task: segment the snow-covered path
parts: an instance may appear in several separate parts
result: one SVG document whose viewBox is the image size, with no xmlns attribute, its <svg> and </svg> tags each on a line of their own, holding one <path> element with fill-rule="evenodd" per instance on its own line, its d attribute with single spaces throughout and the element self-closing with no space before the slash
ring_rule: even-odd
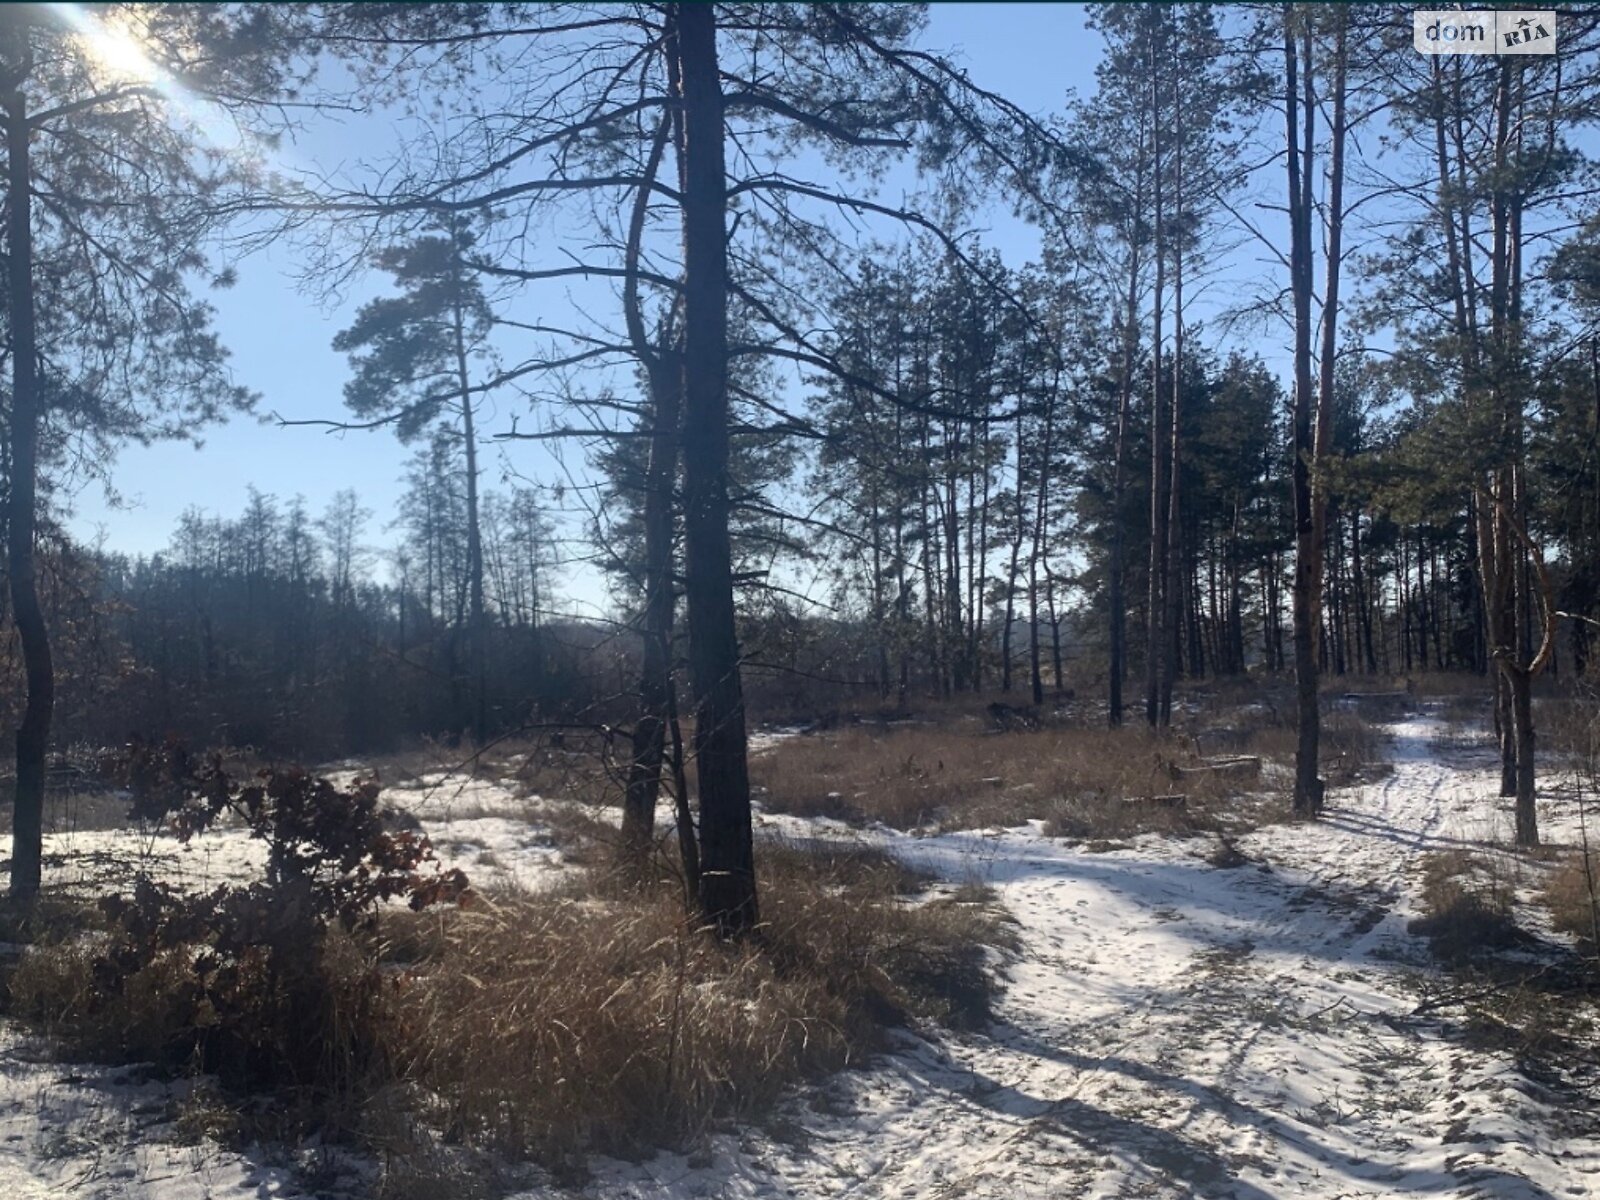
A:
<svg viewBox="0 0 1600 1200">
<path fill-rule="evenodd" d="M 1213 841 L 1144 839 L 1135 848 L 1094 855 L 1027 832 L 952 835 L 906 843 L 912 853 L 952 876 L 986 878 L 1019 921 L 1024 942 L 997 1025 L 987 1037 L 948 1038 L 939 1049 L 921 1041 L 869 1071 L 845 1075 L 785 1117 L 782 1138 L 718 1138 L 708 1161 L 664 1156 L 644 1165 L 608 1164 L 591 1190 L 595 1196 L 1168 1197 L 1600 1196 L 1600 1121 L 1527 1081 L 1507 1056 L 1463 1045 L 1450 1018 L 1415 1018 L 1417 974 L 1428 972 L 1419 940 L 1405 931 L 1423 853 L 1504 835 L 1491 773 L 1438 748 L 1444 725 L 1421 717 L 1393 726 L 1395 771 L 1378 783 L 1334 794 L 1322 825 L 1269 827 L 1238 841 L 1246 863 L 1224 870 L 1206 862 Z"/>
</svg>

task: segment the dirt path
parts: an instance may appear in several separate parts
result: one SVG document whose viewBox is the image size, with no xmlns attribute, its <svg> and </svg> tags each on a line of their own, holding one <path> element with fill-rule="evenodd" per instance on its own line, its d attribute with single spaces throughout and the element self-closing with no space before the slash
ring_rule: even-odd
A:
<svg viewBox="0 0 1600 1200">
<path fill-rule="evenodd" d="M 778 1137 L 719 1138 L 708 1161 L 670 1157 L 602 1169 L 595 1196 L 1104 1197 L 1555 1197 L 1600 1195 L 1600 1122 L 1564 1097 L 1545 1094 L 1504 1055 L 1470 1046 L 1452 1016 L 1413 1017 L 1419 980 L 1432 976 L 1420 941 L 1406 931 L 1422 852 L 1479 841 L 1500 832 L 1492 776 L 1477 757 L 1440 749 L 1441 722 L 1419 717 L 1392 726 L 1394 772 L 1375 784 L 1335 793 L 1322 825 L 1269 827 L 1239 841 L 1246 863 L 1222 870 L 1204 861 L 1210 842 L 1146 840 L 1133 849 L 1093 855 L 1032 834 L 950 835 L 906 844 L 906 850 L 952 875 L 987 878 L 1019 921 L 1025 945 L 991 1035 L 915 1045 L 871 1071 L 842 1077 L 777 1124 Z"/>
</svg>

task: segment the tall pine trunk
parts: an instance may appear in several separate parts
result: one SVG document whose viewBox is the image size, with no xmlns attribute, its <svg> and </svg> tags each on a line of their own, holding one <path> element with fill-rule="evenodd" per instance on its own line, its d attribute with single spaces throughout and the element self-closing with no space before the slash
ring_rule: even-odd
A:
<svg viewBox="0 0 1600 1200">
<path fill-rule="evenodd" d="M 1157 52 L 1152 48 L 1151 73 L 1152 157 L 1154 211 L 1154 259 L 1155 277 L 1152 303 L 1150 509 L 1150 533 L 1147 596 L 1145 708 L 1147 723 L 1152 727 L 1160 726 L 1164 666 L 1168 660 L 1166 622 L 1167 510 L 1163 479 L 1166 466 L 1161 378 L 1165 261 L 1162 163 L 1160 133 L 1159 65 Z"/>
<path fill-rule="evenodd" d="M 1165 560 L 1166 637 L 1160 691 L 1160 725 L 1170 726 L 1173 688 L 1179 668 L 1178 650 L 1186 616 L 1183 603 L 1184 558 L 1181 475 L 1184 344 L 1183 248 L 1182 244 L 1183 206 L 1183 121 L 1182 86 L 1174 87 L 1173 207 L 1179 231 L 1173 238 L 1173 348 L 1170 364 L 1172 377 L 1168 493 Z"/>
<path fill-rule="evenodd" d="M 1120 727 L 1123 719 L 1123 686 L 1126 675 L 1127 603 L 1125 594 L 1126 540 L 1123 513 L 1126 490 L 1129 427 L 1134 379 L 1134 362 L 1138 335 L 1137 306 L 1138 263 L 1136 250 L 1130 250 L 1129 280 L 1123 331 L 1122 361 L 1114 451 L 1109 578 L 1110 661 L 1108 671 L 1108 720 L 1111 727 Z"/>
<path fill-rule="evenodd" d="M 1012 687 L 1012 650 L 1017 586 L 1022 547 L 1027 531 L 1023 449 L 1025 432 L 1022 406 L 1019 401 L 1016 430 L 1015 523 L 1006 577 L 1006 596 L 1002 634 L 1002 692 L 1009 693 Z"/>
<path fill-rule="evenodd" d="M 1041 558 L 1046 552 L 1046 536 L 1049 512 L 1048 497 L 1051 458 L 1053 451 L 1055 407 L 1059 382 L 1059 370 L 1047 400 L 1043 440 L 1040 452 L 1035 508 L 1029 562 L 1030 661 L 1031 698 L 1034 705 L 1042 705 L 1044 697 L 1040 656 L 1039 621 L 1039 590 L 1038 571 Z"/>
<path fill-rule="evenodd" d="M 16 734 L 16 779 L 13 815 L 13 851 L 10 890 L 14 896 L 30 898 L 38 892 L 42 878 L 42 827 L 46 755 L 53 712 L 54 676 L 48 633 L 36 586 L 35 565 L 37 444 L 42 402 L 37 380 L 31 223 L 30 131 L 24 82 L 31 68 L 27 13 L 20 7 L 3 15 L 7 77 L 4 98 L 8 185 L 7 223 L 8 285 L 12 373 L 7 563 L 12 606 L 24 660 L 27 695 L 23 718 Z"/>
<path fill-rule="evenodd" d="M 1297 739 L 1293 810 L 1301 816 L 1313 816 L 1321 809 L 1323 785 L 1318 773 L 1320 730 L 1317 653 L 1319 581 L 1314 570 L 1316 521 L 1313 513 L 1312 358 L 1311 303 L 1312 258 L 1310 187 L 1313 107 L 1304 103 L 1305 137 L 1301 145 L 1301 103 L 1294 5 L 1284 5 L 1287 162 L 1291 241 L 1290 258 L 1295 330 L 1292 483 L 1296 552 L 1292 600 L 1297 712 Z"/>
<path fill-rule="evenodd" d="M 1333 51 L 1333 86 L 1325 233 L 1326 260 L 1321 332 L 1319 391 L 1312 451 L 1314 469 L 1313 490 L 1312 587 L 1315 619 L 1320 620 L 1330 503 L 1324 466 L 1332 454 L 1332 427 L 1335 402 L 1338 321 L 1342 258 L 1342 203 L 1346 131 L 1346 83 L 1347 13 L 1342 9 L 1332 9 L 1335 28 Z M 1340 650 L 1339 673 L 1344 674 L 1343 631 L 1338 629 Z M 1308 37 L 1307 70 L 1309 86 L 1311 67 L 1310 42 Z M 1339 617 L 1341 625 L 1345 616 L 1341 597 Z M 1309 120 L 1307 145 L 1311 144 Z M 1308 117 L 1311 98 L 1308 85 Z"/>
<path fill-rule="evenodd" d="M 753 930 L 759 921 L 753 847 L 745 720 L 740 674 L 729 528 L 729 402 L 727 386 L 727 237 L 723 99 L 718 71 L 716 12 L 712 5 L 678 4 L 676 10 L 682 113 L 684 279 L 685 327 L 683 370 L 686 589 L 690 676 L 695 697 L 694 751 L 699 774 L 701 909 L 704 920 L 726 938 Z"/>
<path fill-rule="evenodd" d="M 453 342 L 466 466 L 467 546 L 469 580 L 468 645 L 469 668 L 473 677 L 472 724 L 476 747 L 481 750 L 488 739 L 488 711 L 487 682 L 488 634 L 484 590 L 484 563 L 480 517 L 478 463 L 474 413 L 466 345 L 465 318 L 462 303 L 463 272 L 459 246 L 452 227 L 456 294 L 452 312 Z"/>
</svg>

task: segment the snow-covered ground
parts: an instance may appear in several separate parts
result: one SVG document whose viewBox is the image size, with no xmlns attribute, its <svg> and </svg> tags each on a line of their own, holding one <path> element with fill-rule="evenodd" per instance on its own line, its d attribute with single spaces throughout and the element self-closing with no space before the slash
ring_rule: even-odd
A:
<svg viewBox="0 0 1600 1200">
<path fill-rule="evenodd" d="M 1243 865 L 1210 866 L 1216 840 L 1143 838 L 1128 848 L 1099 854 L 1022 829 L 909 838 L 881 833 L 899 852 L 956 880 L 987 880 L 1019 922 L 1022 943 L 996 1025 L 984 1034 L 905 1039 L 902 1051 L 796 1097 L 765 1127 L 720 1133 L 692 1157 L 666 1153 L 644 1163 L 598 1161 L 583 1195 L 610 1200 L 639 1197 L 1237 1197 L 1600 1197 L 1600 1120 L 1586 1103 L 1542 1090 L 1506 1055 L 1466 1041 L 1457 1009 L 1414 1015 L 1421 983 L 1439 983 L 1419 940 L 1407 932 L 1425 852 L 1508 840 L 1510 827 L 1485 750 L 1445 741 L 1446 726 L 1430 715 L 1392 725 L 1394 772 L 1376 783 L 1335 793 L 1319 826 L 1273 826 L 1238 839 Z M 171 1092 L 113 1070 L 46 1063 L 13 1033 L 0 1038 L 0 1197 L 73 1196 L 177 1200 L 302 1195 L 289 1172 L 215 1149 L 165 1146 L 158 1123 Z M 539 827 L 539 804 L 485 784 L 470 795 L 433 779 L 394 796 L 418 809 L 443 851 L 480 876 L 487 870 L 530 881 L 561 867 L 560 855 Z M 1571 804 L 1554 798 L 1540 812 L 1548 840 L 1571 841 Z M 772 828 L 801 834 L 806 823 L 771 819 Z"/>
</svg>

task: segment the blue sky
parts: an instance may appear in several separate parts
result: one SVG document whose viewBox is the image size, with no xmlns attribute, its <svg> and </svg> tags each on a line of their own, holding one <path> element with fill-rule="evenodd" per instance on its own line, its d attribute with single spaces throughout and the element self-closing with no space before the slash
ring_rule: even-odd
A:
<svg viewBox="0 0 1600 1200">
<path fill-rule="evenodd" d="M 240 512 L 250 485 L 285 499 L 301 493 L 317 514 L 340 488 L 354 488 L 374 514 L 365 540 L 377 548 L 391 541 L 387 529 L 401 490 L 397 480 L 409 451 L 385 431 L 336 434 L 238 419 L 205 432 L 203 450 L 176 444 L 123 450 L 114 477 L 125 504 L 112 508 L 92 485 L 77 496 L 71 527 L 79 536 L 119 551 L 147 554 L 165 548 L 180 513 L 190 506 L 229 516 Z M 231 350 L 235 378 L 261 394 L 260 412 L 294 418 L 337 418 L 343 415 L 341 395 L 348 364 L 331 347 L 332 336 L 347 323 L 358 301 L 382 283 L 366 280 L 338 308 L 326 309 L 296 290 L 291 250 L 281 246 L 240 261 L 238 286 L 215 295 L 219 330 Z M 934 4 L 924 45 L 956 51 L 976 82 L 1039 114 L 1060 110 L 1070 88 L 1091 91 L 1100 40 L 1083 29 L 1083 7 L 1063 4 Z M 388 130 L 354 123 L 312 130 L 291 152 L 300 160 L 327 167 L 360 154 L 353 148 L 385 144 Z M 561 469 L 539 445 L 522 443 L 492 448 L 486 467 L 487 486 L 494 487 L 505 468 L 547 484 L 557 482 Z M 1024 260 L 1035 240 L 1028 230 L 1001 210 L 994 213 L 987 240 L 1013 261 Z M 568 601 L 586 609 L 601 599 L 596 581 L 579 570 L 562 589 Z M 504 429 L 512 413 L 503 410 L 488 427 Z"/>
</svg>

